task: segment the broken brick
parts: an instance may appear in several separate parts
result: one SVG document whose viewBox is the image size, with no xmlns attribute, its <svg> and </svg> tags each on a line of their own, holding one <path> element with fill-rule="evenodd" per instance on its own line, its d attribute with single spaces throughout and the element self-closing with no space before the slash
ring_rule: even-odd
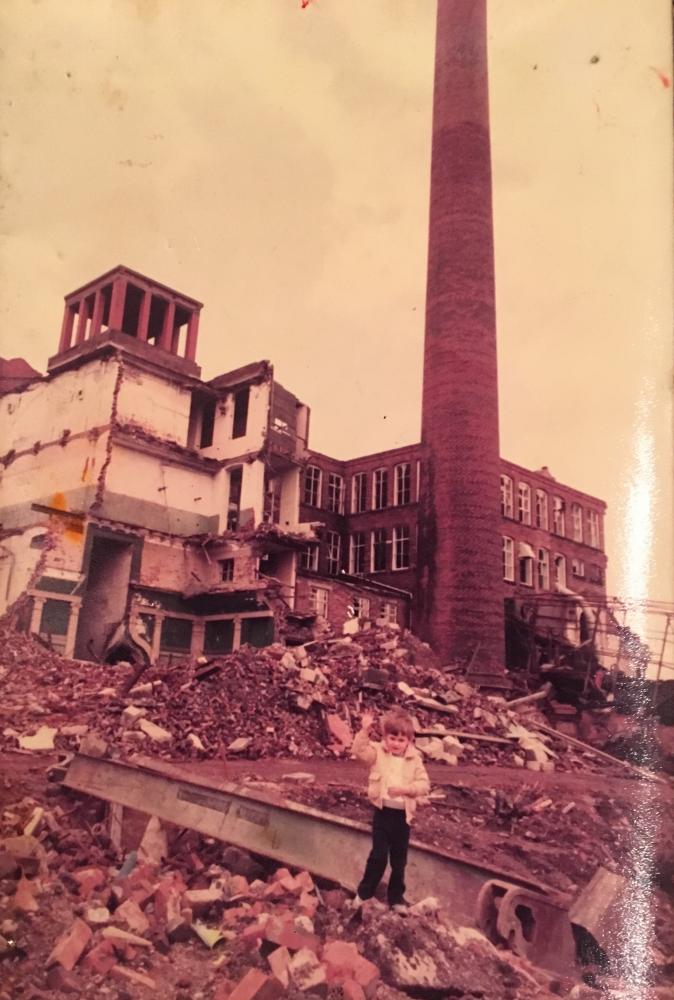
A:
<svg viewBox="0 0 674 1000">
<path fill-rule="evenodd" d="M 114 965 L 110 971 L 112 976 L 125 982 L 141 985 L 151 989 L 156 989 L 157 985 L 155 981 L 149 976 L 132 969 L 119 965 Z"/>
<path fill-rule="evenodd" d="M 76 918 L 70 928 L 56 942 L 47 960 L 47 967 L 57 963 L 70 972 L 77 963 L 92 937 L 92 932 L 88 925 L 80 918 Z"/>
<path fill-rule="evenodd" d="M 286 947 L 277 947 L 266 958 L 275 977 L 286 987 L 289 985 L 289 976 L 288 967 L 291 957 L 290 953 Z"/>
<path fill-rule="evenodd" d="M 113 918 L 115 922 L 123 921 L 131 931 L 142 935 L 147 931 L 150 925 L 147 918 L 136 902 L 128 898 L 116 909 Z"/>
<path fill-rule="evenodd" d="M 250 969 L 229 995 L 229 1000 L 274 1000 L 284 994 L 284 985 L 274 977 L 267 975 L 258 969 Z"/>
<path fill-rule="evenodd" d="M 101 975 L 107 974 L 117 961 L 114 947 L 111 941 L 104 940 L 95 945 L 86 955 L 83 960 L 82 965 L 96 974 Z"/>
</svg>

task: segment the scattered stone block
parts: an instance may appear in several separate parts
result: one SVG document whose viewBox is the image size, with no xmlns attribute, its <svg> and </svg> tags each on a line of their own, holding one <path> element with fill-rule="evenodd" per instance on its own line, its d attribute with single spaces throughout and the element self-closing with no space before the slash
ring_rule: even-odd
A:
<svg viewBox="0 0 674 1000">
<path fill-rule="evenodd" d="M 288 968 L 291 958 L 290 952 L 284 947 L 277 947 L 266 957 L 274 977 L 280 981 L 284 987 L 288 987 L 290 978 Z"/>
<path fill-rule="evenodd" d="M 253 968 L 246 973 L 229 995 L 229 1000 L 275 1000 L 283 995 L 285 991 L 283 984 L 273 976 L 268 976 L 259 969 Z"/>
<path fill-rule="evenodd" d="M 40 807 L 36 807 L 33 811 L 29 820 L 23 830 L 23 835 L 28 836 L 34 836 L 42 824 L 44 817 L 44 808 Z"/>
<path fill-rule="evenodd" d="M 45 850 L 38 840 L 32 836 L 23 835 L 15 837 L 9 837 L 0 842 L 0 848 L 14 859 L 15 864 L 21 867 L 24 874 L 31 877 L 37 875 L 44 868 L 46 861 L 46 854 Z"/>
<path fill-rule="evenodd" d="M 249 747 L 252 742 L 252 737 L 241 737 L 234 740 L 228 745 L 227 750 L 232 753 L 239 753 L 244 751 Z"/>
<path fill-rule="evenodd" d="M 80 993 L 81 989 L 75 978 L 60 965 L 54 965 L 47 971 L 46 984 L 50 990 L 66 993 Z"/>
<path fill-rule="evenodd" d="M 115 922 L 123 922 L 131 931 L 142 935 L 148 930 L 150 925 L 147 918 L 136 902 L 131 899 L 127 899 L 116 909 L 113 918 Z"/>
<path fill-rule="evenodd" d="M 187 890 L 183 895 L 183 901 L 192 910 L 195 915 L 204 915 L 215 906 L 223 903 L 223 895 L 222 890 L 216 887 L 205 889 Z"/>
<path fill-rule="evenodd" d="M 92 938 L 92 932 L 89 926 L 80 918 L 76 918 L 70 928 L 58 938 L 46 962 L 47 967 L 58 963 L 67 971 L 72 971 Z"/>
<path fill-rule="evenodd" d="M 106 757 L 108 753 L 108 745 L 101 737 L 94 733 L 88 732 L 82 739 L 79 747 L 80 753 L 91 757 L 102 758 Z"/>
<path fill-rule="evenodd" d="M 159 867 L 162 860 L 168 856 L 168 847 L 166 831 L 157 817 L 151 816 L 146 826 L 138 851 L 138 860 Z"/>
<path fill-rule="evenodd" d="M 300 948 L 290 960 L 287 967 L 291 981 L 296 987 L 304 992 L 315 991 L 327 982 L 326 970 L 317 957 L 315 952 L 307 948 Z"/>
<path fill-rule="evenodd" d="M 18 881 L 15 893 L 12 899 L 12 906 L 14 909 L 24 913 L 36 912 L 39 908 L 35 895 L 35 885 L 26 878 L 22 876 Z"/>
<path fill-rule="evenodd" d="M 171 733 L 159 726 L 144 718 L 139 720 L 139 729 L 149 738 L 153 741 L 161 745 L 166 745 L 172 743 L 174 739 Z"/>
<path fill-rule="evenodd" d="M 140 985 L 152 990 L 157 988 L 156 981 L 149 976 L 136 970 L 120 965 L 114 965 L 109 973 L 117 979 L 130 984 Z"/>
<path fill-rule="evenodd" d="M 110 922 L 111 916 L 109 909 L 103 906 L 98 907 L 91 907 L 85 911 L 84 918 L 89 924 L 96 927 L 105 925 Z"/>
<path fill-rule="evenodd" d="M 54 749 L 54 738 L 58 733 L 58 728 L 50 727 L 45 725 L 40 727 L 33 735 L 24 735 L 19 737 L 19 747 L 26 750 L 37 751 L 50 750 Z"/>
<path fill-rule="evenodd" d="M 122 945 L 131 945 L 146 948 L 152 948 L 151 942 L 144 938 L 132 933 L 127 932 L 120 928 L 112 926 L 108 926 L 103 929 L 102 934 L 103 938 L 112 942 L 113 946 Z M 91 932 L 87 926 L 90 936 Z"/>
<path fill-rule="evenodd" d="M 132 704 L 128 706 L 122 711 L 121 716 L 122 725 L 128 728 L 132 728 L 136 726 L 140 720 L 147 715 L 147 709 Z"/>
</svg>

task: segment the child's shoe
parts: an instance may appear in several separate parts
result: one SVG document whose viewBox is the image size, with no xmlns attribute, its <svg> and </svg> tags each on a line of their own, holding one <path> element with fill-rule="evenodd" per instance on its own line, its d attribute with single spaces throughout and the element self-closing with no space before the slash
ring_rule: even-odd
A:
<svg viewBox="0 0 674 1000">
<path fill-rule="evenodd" d="M 399 914 L 406 914 L 409 912 L 410 906 L 409 902 L 404 898 L 397 902 L 389 904 L 391 909 L 395 912 Z"/>
<path fill-rule="evenodd" d="M 352 910 L 356 911 L 360 910 L 363 905 L 364 901 L 357 893 L 353 898 L 347 902 L 347 907 Z"/>
</svg>

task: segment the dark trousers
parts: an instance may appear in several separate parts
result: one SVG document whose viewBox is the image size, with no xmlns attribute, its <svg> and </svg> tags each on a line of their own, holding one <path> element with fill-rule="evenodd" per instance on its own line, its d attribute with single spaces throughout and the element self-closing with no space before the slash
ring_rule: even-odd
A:
<svg viewBox="0 0 674 1000">
<path fill-rule="evenodd" d="M 374 895 L 390 859 L 391 874 L 388 886 L 388 900 L 390 905 L 395 905 L 403 901 L 405 889 L 404 877 L 410 833 L 410 827 L 406 821 L 405 810 L 384 807 L 374 811 L 372 830 L 373 845 L 367 861 L 365 871 L 357 891 L 360 899 L 369 899 Z"/>
</svg>

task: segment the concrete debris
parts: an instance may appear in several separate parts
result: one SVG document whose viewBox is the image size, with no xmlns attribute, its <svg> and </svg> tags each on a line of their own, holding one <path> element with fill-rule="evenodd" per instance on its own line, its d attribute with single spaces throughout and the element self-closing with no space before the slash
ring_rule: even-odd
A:
<svg viewBox="0 0 674 1000">
<path fill-rule="evenodd" d="M 36 751 L 50 750 L 54 749 L 54 739 L 59 730 L 45 725 L 40 727 L 34 734 L 30 735 L 20 736 L 18 742 L 21 749 Z"/>
</svg>

